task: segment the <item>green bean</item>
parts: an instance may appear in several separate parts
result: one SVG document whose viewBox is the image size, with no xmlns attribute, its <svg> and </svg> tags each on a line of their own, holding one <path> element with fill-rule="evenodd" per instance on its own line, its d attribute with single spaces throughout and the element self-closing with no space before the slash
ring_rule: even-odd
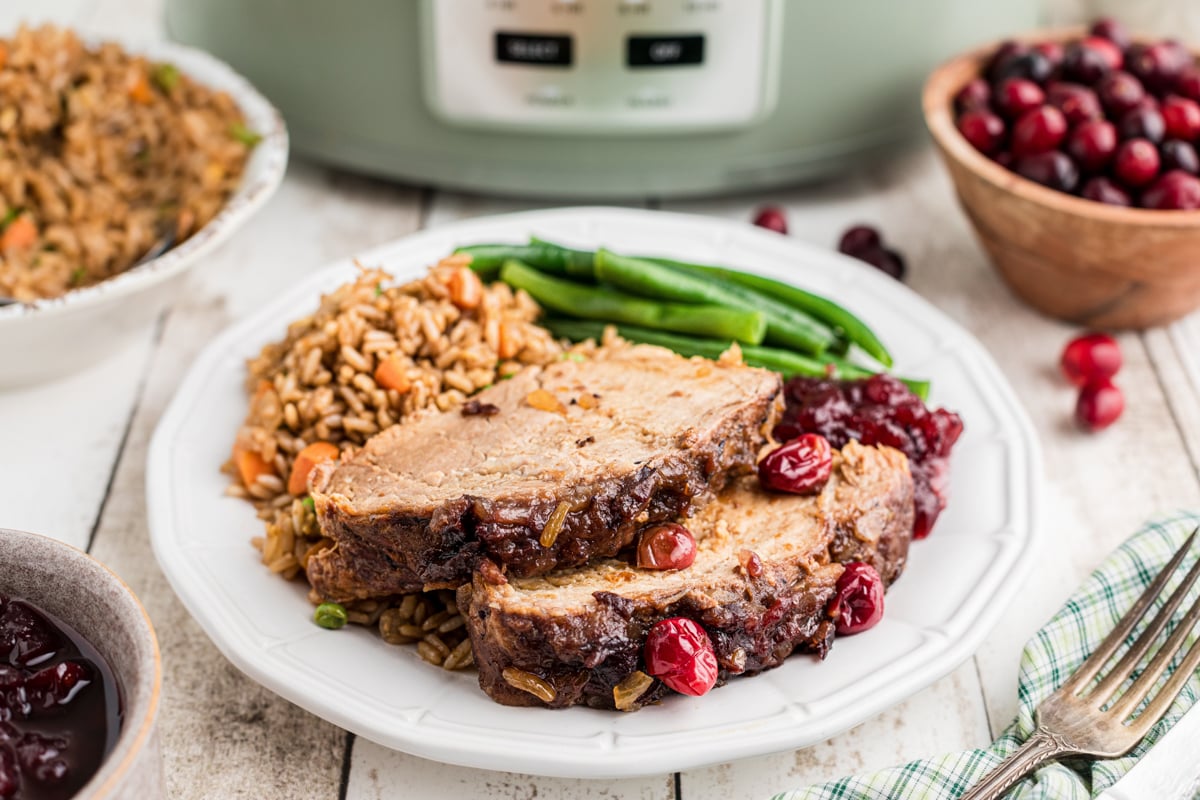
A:
<svg viewBox="0 0 1200 800">
<path fill-rule="evenodd" d="M 875 374 L 872 370 L 837 359 L 819 359 L 776 348 L 739 345 L 745 363 L 780 373 L 785 379 L 797 376 L 850 380 L 867 378 Z M 685 356 L 699 356 L 715 360 L 731 346 L 732 342 L 678 335 L 640 328 L 635 326 L 616 325 L 618 334 L 629 341 L 665 347 Z M 589 339 L 601 340 L 605 326 L 601 323 L 551 318 L 540 323 L 556 336 L 574 341 Z M 927 399 L 930 385 L 928 381 L 904 378 L 898 378 L 923 400 Z"/>
<path fill-rule="evenodd" d="M 756 274 L 728 268 L 695 264 L 668 259 L 653 258 L 654 262 L 679 268 L 685 271 L 717 277 L 763 294 L 811 316 L 838 330 L 870 356 L 886 367 L 893 366 L 893 358 L 876 334 L 859 318 L 837 303 L 784 282 Z"/>
<path fill-rule="evenodd" d="M 329 629 L 340 629 L 348 623 L 348 615 L 345 607 L 337 603 L 326 602 L 317 606 L 314 612 L 314 621 L 318 626 Z"/>
<path fill-rule="evenodd" d="M 595 258 L 597 279 L 627 291 L 658 299 L 698 303 L 709 303 L 737 309 L 761 311 L 767 317 L 767 341 L 814 355 L 820 355 L 835 341 L 834 334 L 827 327 L 808 316 L 757 292 L 726 282 L 719 282 L 711 277 L 650 260 L 626 257 L 601 248 Z"/>
<path fill-rule="evenodd" d="M 589 281 L 593 279 L 593 255 L 590 251 L 575 250 L 533 238 L 529 244 L 480 244 L 460 247 L 453 251 L 457 254 L 466 254 L 472 257 L 471 267 L 485 280 L 495 280 L 506 260 L 517 260 L 549 273 Z"/>
<path fill-rule="evenodd" d="M 608 322 L 630 324 L 653 329 L 714 336 L 755 344 L 762 341 L 767 327 L 763 313 L 753 310 L 741 310 L 712 305 L 688 305 L 658 302 L 618 292 L 605 287 L 587 286 L 550 276 L 516 260 L 509 260 L 501 268 L 500 279 L 514 288 L 523 289 L 544 307 L 572 316 Z"/>
</svg>

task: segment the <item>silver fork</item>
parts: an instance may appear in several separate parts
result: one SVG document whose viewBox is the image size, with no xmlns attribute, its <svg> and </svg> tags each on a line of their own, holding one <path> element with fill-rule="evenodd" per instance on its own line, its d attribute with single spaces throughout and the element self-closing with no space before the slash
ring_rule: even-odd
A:
<svg viewBox="0 0 1200 800">
<path fill-rule="evenodd" d="M 1045 762 L 1071 756 L 1103 759 L 1121 757 L 1133 749 L 1162 717 L 1200 663 L 1200 642 L 1192 647 L 1158 693 L 1137 716 L 1132 716 L 1142 705 L 1200 618 L 1200 598 L 1196 601 L 1141 674 L 1118 699 L 1113 695 L 1133 674 L 1173 616 L 1200 575 L 1200 560 L 1191 568 L 1184 579 L 1130 649 L 1094 687 L 1090 686 L 1142 619 L 1184 561 L 1200 528 L 1193 532 L 1142 595 L 1086 661 L 1058 689 L 1037 707 L 1034 733 L 1020 748 L 963 795 L 961 800 L 998 800 L 1019 780 Z"/>
</svg>

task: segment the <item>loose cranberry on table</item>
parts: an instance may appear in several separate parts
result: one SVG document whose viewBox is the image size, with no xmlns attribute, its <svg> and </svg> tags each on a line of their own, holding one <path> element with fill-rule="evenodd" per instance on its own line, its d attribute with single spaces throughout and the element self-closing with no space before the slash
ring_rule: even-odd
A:
<svg viewBox="0 0 1200 800">
<path fill-rule="evenodd" d="M 844 232 L 839 242 L 838 251 L 873 266 L 897 280 L 903 280 L 906 272 L 906 262 L 898 251 L 885 246 L 878 231 L 870 226 L 860 225 L 851 228 Z"/>
<path fill-rule="evenodd" d="M 884 616 L 884 588 L 882 579 L 873 566 L 861 562 L 847 564 L 836 585 L 834 596 L 829 605 L 828 612 L 835 625 L 838 633 L 844 635 L 856 634 L 874 627 Z"/>
<path fill-rule="evenodd" d="M 1075 418 L 1078 424 L 1087 431 L 1095 432 L 1109 427 L 1122 415 L 1125 405 L 1123 394 L 1117 386 L 1107 379 L 1086 384 L 1081 390 L 1076 403 Z"/>
<path fill-rule="evenodd" d="M 1115 339 L 1104 333 L 1094 332 L 1075 337 L 1068 342 L 1062 353 L 1060 360 L 1060 367 L 1067 380 L 1077 386 L 1082 386 L 1089 382 L 1108 380 L 1115 376 L 1122 366 L 1123 358 L 1119 345 Z"/>
<path fill-rule="evenodd" d="M 675 570 L 690 567 L 694 562 L 697 550 L 695 539 L 688 529 L 676 523 L 665 523 L 652 526 L 640 533 L 636 561 L 638 568 L 661 570 Z"/>
<path fill-rule="evenodd" d="M 774 206 L 768 206 L 760 209 L 756 214 L 753 220 L 753 224 L 785 235 L 788 231 L 787 219 L 782 209 Z"/>
<path fill-rule="evenodd" d="M 760 482 L 766 488 L 794 494 L 816 494 L 823 488 L 830 478 L 832 462 L 832 449 L 829 443 L 823 436 L 813 433 L 806 433 L 780 446 L 763 457 L 758 464 L 758 474 Z"/>
<path fill-rule="evenodd" d="M 718 666 L 715 652 L 710 638 L 699 624 L 688 618 L 677 617 L 663 620 L 655 624 L 648 634 L 643 653 L 647 673 L 657 678 L 670 688 L 680 693 L 695 696 L 702 696 L 714 687 L 718 677 Z"/>
<path fill-rule="evenodd" d="M 1164 174 L 1148 187 L 1142 195 L 1141 206 L 1148 209 L 1161 210 L 1200 210 L 1200 178 L 1180 170 L 1173 170 Z"/>
</svg>

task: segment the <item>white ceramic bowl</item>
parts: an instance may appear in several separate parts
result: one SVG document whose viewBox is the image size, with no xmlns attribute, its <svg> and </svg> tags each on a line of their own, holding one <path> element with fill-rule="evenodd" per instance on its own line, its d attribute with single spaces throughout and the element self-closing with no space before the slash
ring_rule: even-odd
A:
<svg viewBox="0 0 1200 800">
<path fill-rule="evenodd" d="M 113 670 L 121 687 L 123 722 L 115 746 L 98 771 L 77 793 L 74 800 L 154 800 L 164 795 L 157 723 L 163 669 L 156 637 L 147 613 L 130 588 L 112 571 L 82 551 L 58 541 L 38 535 L 0 528 L 0 591 L 27 600 L 69 624 L 99 651 Z"/>
<path fill-rule="evenodd" d="M 139 46 L 122 44 L 129 52 L 142 53 L 153 60 L 170 62 L 198 83 L 227 92 L 241 109 L 248 127 L 262 136 L 248 161 L 241 184 L 222 210 L 197 233 L 161 256 L 93 286 L 74 290 L 58 298 L 0 307 L 0 388 L 29 384 L 62 375 L 105 358 L 121 349 L 152 324 L 178 289 L 185 274 L 246 221 L 273 195 L 285 172 L 288 153 L 288 135 L 280 112 L 242 77 L 224 63 L 202 51 L 167 42 L 156 42 Z"/>
</svg>

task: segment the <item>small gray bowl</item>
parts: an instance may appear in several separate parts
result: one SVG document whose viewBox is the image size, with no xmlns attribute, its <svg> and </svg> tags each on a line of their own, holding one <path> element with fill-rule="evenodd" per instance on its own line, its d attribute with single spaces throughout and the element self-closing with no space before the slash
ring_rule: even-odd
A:
<svg viewBox="0 0 1200 800">
<path fill-rule="evenodd" d="M 156 722 L 161 689 L 162 671 L 157 639 L 144 608 L 128 586 L 111 570 L 78 549 L 43 536 L 0 528 L 0 593 L 26 599 L 68 623 L 93 644 L 113 669 L 121 686 L 123 701 L 123 725 L 114 749 L 93 778 L 77 793 L 75 800 L 149 800 L 163 796 L 163 779 Z"/>
</svg>

